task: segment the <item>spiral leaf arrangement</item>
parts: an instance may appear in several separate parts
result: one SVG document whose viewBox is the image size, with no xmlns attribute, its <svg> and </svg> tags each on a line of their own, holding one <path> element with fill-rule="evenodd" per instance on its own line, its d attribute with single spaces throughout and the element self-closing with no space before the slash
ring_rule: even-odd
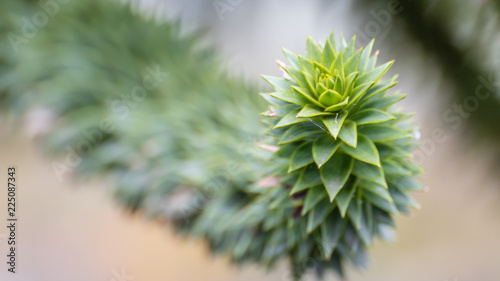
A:
<svg viewBox="0 0 500 281">
<path fill-rule="evenodd" d="M 270 199 L 272 215 L 282 208 L 282 224 L 276 223 L 275 231 L 281 232 L 293 261 L 293 268 L 297 269 L 309 258 L 314 257 L 320 267 L 332 267 L 341 273 L 343 260 L 351 260 L 357 265 L 365 264 L 364 249 L 371 244 L 375 236 L 381 236 L 388 226 L 394 226 L 392 216 L 399 213 L 407 213 L 411 207 L 418 208 L 418 204 L 408 195 L 409 191 L 422 189 L 415 179 L 421 169 L 412 161 L 410 152 L 416 145 L 415 130 L 409 120 L 410 114 L 404 114 L 395 109 L 393 105 L 406 96 L 398 94 L 387 94 L 388 90 L 395 85 L 397 76 L 386 79 L 382 78 L 394 61 L 376 66 L 378 52 L 372 55 L 373 40 L 364 48 L 355 49 L 355 37 L 347 43 L 342 35 L 337 43 L 332 32 L 323 46 L 308 37 L 306 56 L 297 55 L 287 50 L 283 50 L 291 66 L 279 63 L 284 72 L 284 78 L 263 76 L 274 88 L 276 92 L 261 94 L 272 106 L 263 114 L 269 117 L 265 122 L 271 127 L 269 134 L 274 136 L 279 150 L 270 158 L 277 166 L 271 175 L 280 179 L 280 183 L 266 193 Z M 297 277 L 303 272 L 296 272 Z"/>
</svg>

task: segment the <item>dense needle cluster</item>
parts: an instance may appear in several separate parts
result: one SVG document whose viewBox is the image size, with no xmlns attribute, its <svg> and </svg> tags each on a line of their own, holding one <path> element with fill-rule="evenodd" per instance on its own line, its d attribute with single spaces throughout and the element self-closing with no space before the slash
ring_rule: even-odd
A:
<svg viewBox="0 0 500 281">
<path fill-rule="evenodd" d="M 269 134 L 275 137 L 279 149 L 271 158 L 276 165 L 272 175 L 280 179 L 280 184 L 266 192 L 267 197 L 271 195 L 269 217 L 282 210 L 281 223 L 277 224 L 273 231 L 282 232 L 295 269 L 301 269 L 300 264 L 313 257 L 319 265 L 332 266 L 340 271 L 343 260 L 350 260 L 359 265 L 364 264 L 364 249 L 372 243 L 374 237 L 383 234 L 387 226 L 394 226 L 392 216 L 399 213 L 407 213 L 410 207 L 418 208 L 418 204 L 408 195 L 409 191 L 422 189 L 415 179 L 421 169 L 412 162 L 410 152 L 416 146 L 415 130 L 408 118 L 412 115 L 399 112 L 393 105 L 405 96 L 397 94 L 387 94 L 388 90 L 396 84 L 396 76 L 386 79 L 381 79 L 393 62 L 376 66 L 377 54 L 372 55 L 373 40 L 364 48 L 355 49 L 355 37 L 348 44 L 342 36 L 337 43 L 332 32 L 323 46 L 308 38 L 306 56 L 297 55 L 284 49 L 284 53 L 291 66 L 280 65 L 285 72 L 283 78 L 263 76 L 274 87 L 275 92 L 261 95 L 272 104 L 269 111 L 264 113 L 271 128 Z"/>
</svg>

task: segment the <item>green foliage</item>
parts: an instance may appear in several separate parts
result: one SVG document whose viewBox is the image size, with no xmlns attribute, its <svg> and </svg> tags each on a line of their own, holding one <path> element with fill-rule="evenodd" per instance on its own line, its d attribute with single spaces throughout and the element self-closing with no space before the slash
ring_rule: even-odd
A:
<svg viewBox="0 0 500 281">
<path fill-rule="evenodd" d="M 54 172 L 65 181 L 76 175 L 84 179 L 90 176 L 101 175 L 111 178 L 116 184 L 115 193 L 119 201 L 131 210 L 141 210 L 150 217 L 174 220 L 179 217 L 179 225 L 189 222 L 191 216 L 199 212 L 208 199 L 205 189 L 212 189 L 215 184 L 223 190 L 244 186 L 256 178 L 261 166 L 253 145 L 262 126 L 255 117 L 263 108 L 263 103 L 252 87 L 240 79 L 227 74 L 217 53 L 205 43 L 200 34 L 183 33 L 178 22 L 157 24 L 144 19 L 116 1 L 72 1 L 60 7 L 60 11 L 15 53 L 9 41 L 1 41 L 2 56 L 10 60 L 2 64 L 1 105 L 3 111 L 19 117 L 24 113 L 32 114 L 33 109 L 52 112 L 56 119 L 48 121 L 49 131 L 41 137 L 46 148 L 60 156 L 52 163 Z M 2 35 L 12 33 L 23 36 L 21 17 L 30 18 L 41 9 L 36 3 L 2 1 L 0 11 L 10 21 L 3 21 Z M 77 153 L 82 161 L 76 165 L 67 164 L 68 148 Z M 78 149 L 90 143 L 90 152 L 80 153 Z"/>
<path fill-rule="evenodd" d="M 49 149 L 66 157 L 68 147 L 76 151 L 83 141 L 92 141 L 91 152 L 81 156 L 81 163 L 74 167 L 81 177 L 97 174 L 110 176 L 116 182 L 115 193 L 119 201 L 132 211 L 142 210 L 148 217 L 169 221 L 178 229 L 206 239 L 212 252 L 229 254 L 233 261 L 239 263 L 254 262 L 270 268 L 281 258 L 291 259 L 293 275 L 298 280 L 307 269 L 314 268 L 320 273 L 327 267 L 342 273 L 343 264 L 348 261 L 360 266 L 364 264 L 366 249 L 376 236 L 381 236 L 386 227 L 394 225 L 392 216 L 418 206 L 407 192 L 421 189 L 415 178 L 420 169 L 411 162 L 409 153 L 416 144 L 408 114 L 400 113 L 392 106 L 404 96 L 386 93 L 396 83 L 395 78 L 381 79 L 392 63 L 376 66 L 377 57 L 371 54 L 373 43 L 356 51 L 354 38 L 348 43 L 342 38 L 336 43 L 332 34 L 323 46 L 308 38 L 306 57 L 283 50 L 291 66 L 284 67 L 286 78 L 263 76 L 275 88 L 275 92 L 261 95 L 272 104 L 263 123 L 269 126 L 268 136 L 259 135 L 261 127 L 256 118 L 261 106 L 254 90 L 241 80 L 227 76 L 214 50 L 202 46 L 199 34 L 182 35 L 177 23 L 153 24 L 113 1 L 70 2 L 24 45 L 19 54 L 13 54 L 8 42 L 0 43 L 1 52 L 0 95 L 3 109 L 17 115 L 37 107 L 48 110 L 56 116 L 43 140 Z M 2 34 L 21 33 L 21 26 L 16 19 L 22 15 L 29 17 L 37 10 L 36 3 L 16 2 L 0 2 L 0 11 L 8 20 L 2 22 Z M 145 79 L 152 70 L 166 74 L 152 87 L 146 87 Z M 134 99 L 134 90 L 138 85 L 148 89 L 144 98 Z M 268 150 L 278 149 L 275 153 L 253 149 L 257 141 Z M 113 123 L 112 129 L 102 129 L 104 119 Z"/>
<path fill-rule="evenodd" d="M 393 225 L 391 215 L 408 212 L 410 207 L 418 207 L 417 203 L 409 196 L 408 192 L 420 188 L 415 178 L 421 170 L 411 161 L 409 152 L 415 147 L 417 141 L 414 137 L 415 128 L 406 119 L 411 115 L 401 113 L 392 106 L 403 96 L 387 94 L 388 90 L 396 84 L 396 77 L 382 78 L 393 62 L 376 66 L 377 56 L 372 54 L 373 40 L 367 47 L 355 48 L 355 38 L 348 42 L 342 37 L 336 42 L 332 33 L 323 46 L 308 37 L 306 56 L 296 55 L 287 50 L 283 50 L 291 66 L 283 66 L 285 78 L 263 76 L 274 87 L 275 92 L 263 95 L 271 104 L 270 110 L 265 114 L 269 116 L 270 129 L 269 134 L 274 137 L 280 150 L 269 159 L 277 166 L 270 174 L 281 181 L 260 194 L 271 204 L 276 199 L 281 203 L 271 210 L 262 225 L 272 216 L 277 216 L 274 223 L 266 230 L 271 233 L 281 233 L 287 242 L 286 252 L 293 262 L 293 268 L 303 268 L 311 258 L 316 261 L 313 266 L 318 269 L 329 267 L 341 272 L 341 266 L 346 260 L 360 266 L 364 264 L 365 248 L 372 244 L 374 238 L 381 235 L 384 228 Z M 280 248 L 279 244 L 268 240 L 265 248 Z M 273 251 L 274 255 L 269 256 L 270 263 L 284 251 Z M 300 277 L 303 271 L 296 271 L 296 277 Z M 300 238 L 292 238 L 301 233 Z"/>
</svg>

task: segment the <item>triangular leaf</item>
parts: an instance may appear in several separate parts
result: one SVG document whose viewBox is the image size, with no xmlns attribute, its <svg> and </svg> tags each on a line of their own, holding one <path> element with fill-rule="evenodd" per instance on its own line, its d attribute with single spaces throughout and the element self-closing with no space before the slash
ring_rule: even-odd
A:
<svg viewBox="0 0 500 281">
<path fill-rule="evenodd" d="M 335 69 L 336 72 L 335 77 L 335 81 L 334 90 L 339 93 L 343 93 L 344 91 L 344 79 L 343 75 L 339 70 Z"/>
<path fill-rule="evenodd" d="M 292 155 L 290 162 L 288 171 L 289 173 L 293 171 L 303 167 L 314 162 L 314 160 L 312 154 L 312 142 L 308 142 L 303 144 L 296 149 Z"/>
<path fill-rule="evenodd" d="M 407 158 L 412 157 L 410 153 L 400 148 L 388 143 L 377 143 L 376 146 L 379 152 L 380 157 L 383 158 L 396 158 L 394 157 L 401 158 Z"/>
<path fill-rule="evenodd" d="M 330 259 L 334 251 L 337 246 L 341 236 L 344 231 L 346 224 L 347 226 L 347 221 L 340 218 L 338 214 L 334 214 L 321 224 L 321 247 L 323 254 L 323 258 Z"/>
<path fill-rule="evenodd" d="M 329 90 L 328 88 L 319 98 L 319 102 L 327 107 L 334 105 L 338 103 L 342 100 L 342 96 L 337 92 L 333 90 Z"/>
<path fill-rule="evenodd" d="M 339 112 L 334 116 L 330 116 L 322 117 L 322 121 L 325 125 L 332 136 L 336 139 L 345 120 L 347 115 L 347 112 Z"/>
<path fill-rule="evenodd" d="M 339 209 L 340 214 L 342 218 L 345 217 L 345 216 L 347 209 L 356 189 L 357 181 L 353 178 L 351 178 L 340 191 L 337 195 L 335 199 L 335 201 Z"/>
<path fill-rule="evenodd" d="M 300 62 L 304 71 L 305 75 L 306 74 L 308 73 L 313 74 L 315 70 L 316 62 L 312 60 L 307 59 L 306 57 L 302 56 L 299 55 Z M 308 79 L 309 83 L 313 83 L 313 81 L 309 80 Z M 307 79 L 307 76 L 306 77 Z"/>
<path fill-rule="evenodd" d="M 284 48 L 282 48 L 282 50 L 288 61 L 290 62 L 291 66 L 295 68 L 300 70 L 302 67 L 302 66 L 298 58 L 297 54 L 294 53 Z"/>
<path fill-rule="evenodd" d="M 292 67 L 284 67 L 284 69 L 297 83 L 300 87 L 307 89 L 312 92 L 313 94 L 315 90 L 307 79 L 306 76 L 303 71 L 298 70 Z"/>
<path fill-rule="evenodd" d="M 271 96 L 269 93 L 259 93 L 259 95 L 263 97 L 266 101 L 273 105 L 278 106 L 284 105 L 288 103 L 284 101 Z"/>
<path fill-rule="evenodd" d="M 390 175 L 401 177 L 407 177 L 412 175 L 412 172 L 403 165 L 393 160 L 389 159 L 385 159 L 381 162 L 383 170 L 385 174 Z"/>
<path fill-rule="evenodd" d="M 357 144 L 357 134 L 356 123 L 350 120 L 345 120 L 343 125 L 339 133 L 339 138 L 345 143 L 355 148 Z"/>
<path fill-rule="evenodd" d="M 311 105 L 306 105 L 297 115 L 297 117 L 313 117 L 327 115 L 331 115 L 334 113 L 328 112 L 326 112 L 321 109 Z"/>
<path fill-rule="evenodd" d="M 346 153 L 359 160 L 380 167 L 380 161 L 378 152 L 376 147 L 374 143 L 367 137 L 363 135 L 358 131 L 358 135 L 357 144 L 356 148 L 343 144 L 342 143 L 342 148 Z"/>
<path fill-rule="evenodd" d="M 321 63 L 328 69 L 330 68 L 336 57 L 335 55 L 335 51 L 334 51 L 332 46 L 328 40 L 325 44 L 324 50 L 323 51 Z"/>
<path fill-rule="evenodd" d="M 326 198 L 325 198 L 318 203 L 309 214 L 307 224 L 307 233 L 310 233 L 318 227 L 321 223 L 325 221 L 326 216 L 335 208 L 335 204 L 328 202 L 330 201 Z"/>
<path fill-rule="evenodd" d="M 349 97 L 348 96 L 345 100 L 339 103 L 326 108 L 325 111 L 331 112 L 335 112 L 340 110 L 344 108 L 348 103 L 349 99 Z"/>
<path fill-rule="evenodd" d="M 395 61 L 390 61 L 374 69 L 359 76 L 358 77 L 355 82 L 355 86 L 357 86 L 366 83 L 373 83 L 378 81 L 392 65 Z"/>
<path fill-rule="evenodd" d="M 297 118 L 297 115 L 301 109 L 299 108 L 298 108 L 291 111 L 278 122 L 278 124 L 276 124 L 274 128 L 278 128 L 283 127 L 294 124 L 306 121 L 308 121 L 308 119 L 304 118 Z"/>
<path fill-rule="evenodd" d="M 283 78 L 265 75 L 262 75 L 263 80 L 264 79 L 270 84 L 277 90 L 280 91 L 285 90 L 289 90 L 291 86 L 297 86 L 299 85 L 294 82 Z"/>
<path fill-rule="evenodd" d="M 356 230 L 356 231 L 358 235 L 361 239 L 365 246 L 370 246 L 372 241 L 372 237 L 370 229 L 367 222 L 367 218 L 365 214 L 363 212 L 359 212 L 361 213 L 361 218 L 358 229 L 357 227 Z M 368 204 L 363 204 L 366 205 L 370 205 Z"/>
<path fill-rule="evenodd" d="M 322 50 L 318 44 L 309 36 L 307 39 L 307 50 L 309 57 L 309 59 L 314 60 L 318 62 L 321 62 L 322 58 Z"/>
<path fill-rule="evenodd" d="M 359 128 L 359 133 L 366 135 L 368 137 L 375 142 L 380 142 L 398 139 L 412 137 L 413 135 L 405 132 L 397 128 L 389 126 L 381 125 L 371 125 L 369 126 L 364 126 Z"/>
<path fill-rule="evenodd" d="M 336 45 L 336 43 L 333 30 L 332 30 L 328 38 L 328 40 L 331 44 L 334 50 L 336 55 L 339 51 Z"/>
<path fill-rule="evenodd" d="M 309 103 L 309 101 L 302 95 L 292 90 L 287 90 L 285 91 L 275 92 L 268 94 L 271 96 L 277 99 L 291 103 L 304 106 L 305 105 Z"/>
<path fill-rule="evenodd" d="M 347 214 L 350 219 L 353 223 L 355 227 L 355 228 L 359 228 L 361 226 L 362 206 L 362 202 L 358 198 L 354 198 L 356 199 L 351 200 L 349 205 L 348 207 Z"/>
<path fill-rule="evenodd" d="M 416 209 L 420 209 L 421 207 L 419 203 L 417 202 L 410 196 L 408 194 L 406 191 L 399 190 L 398 188 L 390 187 L 389 191 L 394 202 L 395 202 L 396 206 L 401 206 L 410 207 Z"/>
<path fill-rule="evenodd" d="M 296 141 L 312 134 L 322 132 L 320 128 L 319 128 L 313 124 L 305 123 L 300 123 L 292 126 L 283 134 L 278 144 L 282 144 L 291 142 Z"/>
<path fill-rule="evenodd" d="M 334 62 L 330 68 L 330 73 L 334 73 L 334 70 L 337 70 L 338 74 L 342 77 L 344 76 L 343 61 L 343 57 L 341 54 L 343 53 L 339 53 L 336 58 Z"/>
<path fill-rule="evenodd" d="M 372 83 L 364 83 L 354 88 L 349 95 L 350 98 L 351 96 L 351 102 L 347 108 L 350 108 L 356 105 L 359 100 L 366 94 L 367 90 L 371 87 Z"/>
<path fill-rule="evenodd" d="M 369 43 L 363 50 L 359 61 L 357 70 L 361 73 L 364 73 L 366 67 L 373 48 L 374 43 L 374 39 L 372 39 Z"/>
<path fill-rule="evenodd" d="M 356 36 L 355 34 L 352 39 L 349 42 L 349 43 L 343 51 L 343 61 L 347 62 L 349 59 L 353 57 L 355 48 Z M 346 73 L 346 75 L 348 74 L 350 73 Z"/>
<path fill-rule="evenodd" d="M 367 99 L 368 99 L 384 91 L 385 91 L 394 86 L 399 82 L 395 81 L 391 80 L 393 79 L 389 79 L 382 81 L 375 84 L 368 90 L 364 98 Z"/>
<path fill-rule="evenodd" d="M 346 84 L 344 93 L 342 95 L 343 98 L 347 98 L 350 96 L 352 96 L 351 93 L 353 89 L 355 78 L 360 74 L 357 71 L 350 74 L 346 77 Z"/>
<path fill-rule="evenodd" d="M 368 189 L 364 189 L 363 192 L 363 197 L 365 198 L 373 204 L 383 210 L 393 214 L 398 214 L 398 211 L 394 203 L 391 202 L 386 200 L 372 192 L 367 190 Z M 382 190 L 386 190 L 384 189 L 382 188 Z"/>
<path fill-rule="evenodd" d="M 360 58 L 362 50 L 363 49 L 359 49 L 354 55 L 347 59 L 344 65 L 345 74 L 348 75 L 354 73 L 357 69 L 357 68 Z"/>
<path fill-rule="evenodd" d="M 302 216 L 303 216 L 309 212 L 319 201 L 327 196 L 327 194 L 323 186 L 324 185 L 319 185 L 310 189 L 309 189 L 305 198 L 304 203 L 302 210 Z"/>
<path fill-rule="evenodd" d="M 335 140 L 332 136 L 328 134 L 324 134 L 323 136 L 319 138 L 314 141 L 312 150 L 314 159 L 319 168 L 328 161 L 341 144 L 341 140 Z"/>
<path fill-rule="evenodd" d="M 292 195 L 305 189 L 310 188 L 317 185 L 321 182 L 321 178 L 318 170 L 315 166 L 311 165 L 305 169 L 299 177 L 296 183 L 292 189 L 290 193 Z"/>
<path fill-rule="evenodd" d="M 360 111 L 353 115 L 352 114 L 351 120 L 355 121 L 358 125 L 380 123 L 395 119 L 395 117 L 388 113 L 377 109 L 367 109 Z"/>
<path fill-rule="evenodd" d="M 320 168 L 320 173 L 323 184 L 324 184 L 330 199 L 330 202 L 334 200 L 337 194 L 347 181 L 349 176 L 351 173 L 353 165 L 353 159 L 349 156 L 343 153 L 337 152 Z"/>
<path fill-rule="evenodd" d="M 390 96 L 379 97 L 368 100 L 359 108 L 362 109 L 367 109 L 371 108 L 385 110 L 385 109 L 406 97 L 406 95 L 388 95 Z"/>
<path fill-rule="evenodd" d="M 325 108 L 325 106 L 320 103 L 312 96 L 308 93 L 302 88 L 293 86 L 292 89 L 297 93 L 301 95 L 311 103 L 321 108 Z"/>
<path fill-rule="evenodd" d="M 374 182 L 381 186 L 385 188 L 388 188 L 383 169 L 363 162 L 357 160 L 354 164 L 352 173 L 362 179 L 369 181 Z"/>
</svg>

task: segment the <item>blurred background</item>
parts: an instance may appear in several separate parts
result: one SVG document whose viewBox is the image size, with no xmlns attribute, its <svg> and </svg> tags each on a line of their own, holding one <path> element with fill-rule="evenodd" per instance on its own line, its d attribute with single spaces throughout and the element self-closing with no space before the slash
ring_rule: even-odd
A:
<svg viewBox="0 0 500 281">
<path fill-rule="evenodd" d="M 426 169 L 421 179 L 428 191 L 414 196 L 423 207 L 408 217 L 398 217 L 394 243 L 377 243 L 372 247 L 370 267 L 362 272 L 349 267 L 347 280 L 458 280 L 497 280 L 500 275 L 500 178 L 496 171 L 499 167 L 500 65 L 498 50 L 500 43 L 500 3 L 494 0 L 396 1 L 318 1 L 141 0 L 118 4 L 113 1 L 78 3 L 55 1 L 3 1 L 0 5 L 0 167 L 16 166 L 18 170 L 18 241 L 18 273 L 14 276 L 1 267 L 0 280 L 286 280 L 287 263 L 269 272 L 252 265 L 240 267 L 233 265 L 223 256 L 212 257 L 203 241 L 178 235 L 161 221 L 144 219 L 156 217 L 162 204 L 144 190 L 159 181 L 174 186 L 186 173 L 194 185 L 207 179 L 205 167 L 217 169 L 225 165 L 224 159 L 234 159 L 233 151 L 253 147 L 260 129 L 258 114 L 266 109 L 257 92 L 270 90 L 259 74 L 280 75 L 275 59 L 285 61 L 280 46 L 304 54 L 307 35 L 323 42 L 332 30 L 349 38 L 356 33 L 359 46 L 376 37 L 375 48 L 380 50 L 379 61 L 396 60 L 390 74 L 400 73 L 398 89 L 409 96 L 400 103 L 406 112 L 415 112 L 415 119 L 421 130 L 421 147 L 415 151 L 415 160 Z M 68 146 L 78 149 L 82 139 L 93 141 L 99 142 L 79 161 L 68 161 Z M 225 143 L 223 154 L 207 151 L 204 143 Z M 7 230 L 0 230 L 1 252 L 5 254 Z M 147 99 L 133 89 L 139 84 L 148 90 Z M 6 211 L 6 193 L 2 191 L 0 207 Z M 133 214 L 126 210 L 142 209 L 145 201 L 149 207 L 145 211 Z M 193 141 L 198 150 L 188 152 L 185 145 Z M 163 130 L 177 138 L 157 137 Z M 1 172 L 0 181 L 6 183 L 7 173 Z M 162 166 L 178 160 L 164 172 Z M 326 280 L 337 280 L 337 276 L 328 275 Z"/>
</svg>

